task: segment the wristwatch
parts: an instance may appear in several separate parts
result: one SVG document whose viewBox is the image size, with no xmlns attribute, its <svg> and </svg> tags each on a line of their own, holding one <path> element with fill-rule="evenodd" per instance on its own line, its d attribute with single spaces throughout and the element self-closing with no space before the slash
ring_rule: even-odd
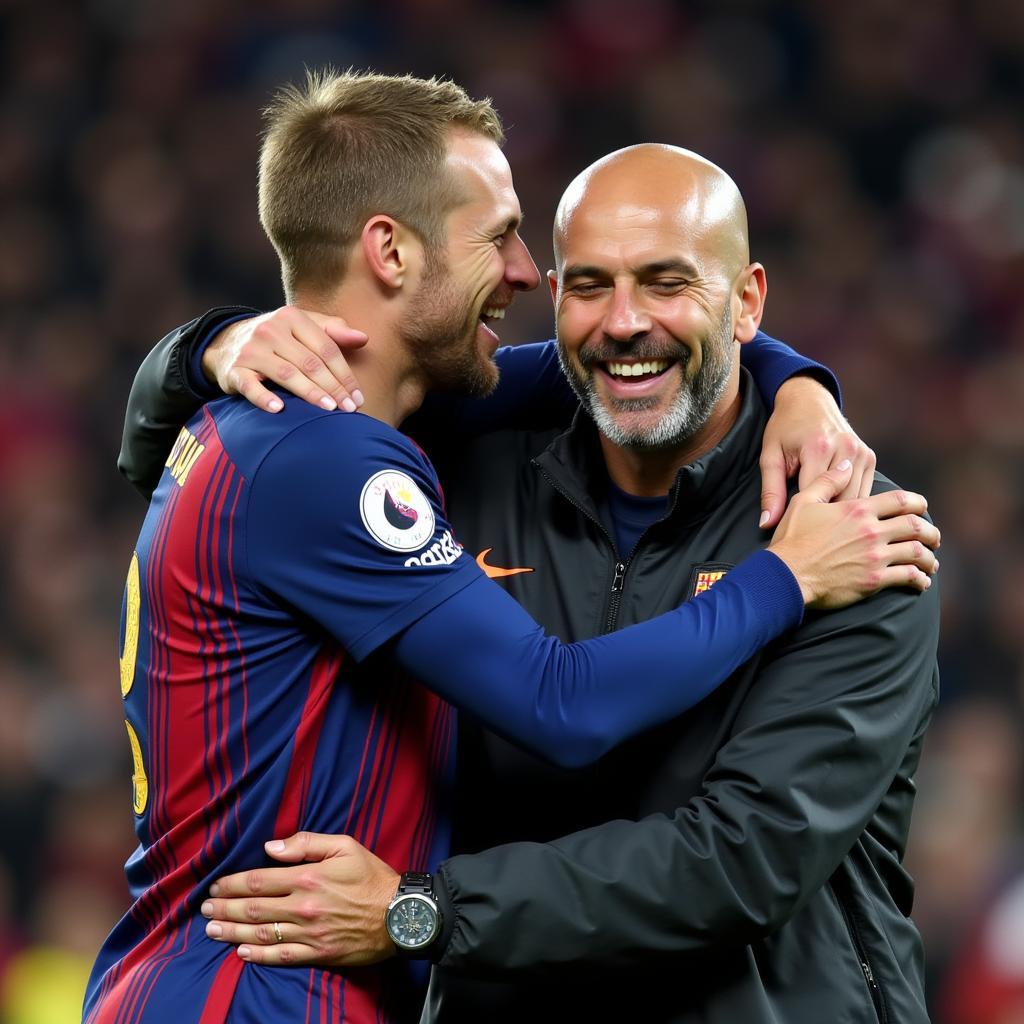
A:
<svg viewBox="0 0 1024 1024">
<path fill-rule="evenodd" d="M 400 952 L 416 955 L 424 954 L 441 933 L 442 919 L 434 892 L 433 877 L 428 873 L 407 872 L 402 874 L 396 894 L 387 909 L 385 921 L 387 932 Z"/>
</svg>

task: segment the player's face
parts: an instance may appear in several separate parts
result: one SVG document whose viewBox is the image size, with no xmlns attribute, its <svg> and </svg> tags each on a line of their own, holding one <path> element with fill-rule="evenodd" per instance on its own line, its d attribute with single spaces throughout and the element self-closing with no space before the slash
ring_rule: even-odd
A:
<svg viewBox="0 0 1024 1024">
<path fill-rule="evenodd" d="M 585 195 L 569 220 L 562 239 L 560 270 L 551 276 L 562 367 L 601 431 L 616 445 L 634 448 L 666 448 L 687 442 L 701 430 L 726 391 L 737 360 L 731 305 L 732 285 L 689 228 L 685 204 L 646 205 L 619 198 L 613 202 L 589 201 Z"/>
<path fill-rule="evenodd" d="M 531 290 L 540 283 L 537 268 L 517 230 L 522 217 L 508 162 L 497 144 L 477 134 L 454 132 L 449 143 L 448 166 L 464 199 L 447 217 L 445 246 L 438 252 L 428 254 L 426 267 L 409 316 L 410 329 L 417 335 L 420 363 L 428 371 L 433 386 L 484 395 L 496 385 L 498 373 L 492 357 L 501 340 L 490 325 L 502 320 L 517 290 Z"/>
</svg>

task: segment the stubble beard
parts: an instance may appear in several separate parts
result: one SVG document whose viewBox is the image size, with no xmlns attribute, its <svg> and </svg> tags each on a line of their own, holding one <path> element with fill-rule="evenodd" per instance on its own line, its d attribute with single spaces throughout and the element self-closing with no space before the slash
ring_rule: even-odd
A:
<svg viewBox="0 0 1024 1024">
<path fill-rule="evenodd" d="M 592 351 L 581 355 L 579 362 L 570 360 L 560 339 L 558 345 L 559 359 L 563 372 L 600 431 L 616 446 L 638 450 L 656 450 L 676 447 L 689 441 L 701 431 L 725 393 L 732 371 L 731 346 L 734 338 L 730 310 L 727 304 L 719 323 L 703 344 L 701 363 L 691 380 L 684 378 L 691 352 L 678 346 L 669 352 L 661 345 L 657 351 L 650 345 L 640 341 L 633 350 L 617 344 L 607 353 Z M 614 360 L 616 356 L 645 359 L 670 358 L 680 362 L 683 379 L 666 412 L 652 425 L 640 422 L 630 423 L 631 414 L 643 414 L 657 407 L 659 397 L 628 399 L 600 398 L 591 367 L 597 361 Z"/>
<path fill-rule="evenodd" d="M 484 397 L 493 391 L 498 381 L 498 369 L 492 360 L 481 352 L 477 343 L 477 319 L 471 297 L 458 293 L 447 266 L 436 251 L 428 251 L 424 276 L 413 302 L 407 320 L 400 328 L 401 338 L 414 354 L 432 390 L 450 391 L 471 397 Z"/>
</svg>

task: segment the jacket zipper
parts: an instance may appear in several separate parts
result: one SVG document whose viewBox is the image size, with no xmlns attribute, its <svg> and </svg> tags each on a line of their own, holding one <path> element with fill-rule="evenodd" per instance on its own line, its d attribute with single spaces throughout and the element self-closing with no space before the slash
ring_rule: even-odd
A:
<svg viewBox="0 0 1024 1024">
<path fill-rule="evenodd" d="M 566 491 L 536 460 L 532 460 L 533 464 L 555 490 L 559 493 L 581 514 L 596 525 L 606 540 L 610 549 L 616 558 L 610 592 L 611 596 L 603 632 L 606 633 L 614 631 L 624 586 L 625 576 L 632 558 L 632 552 L 625 562 L 620 561 L 615 543 L 605 526 Z"/>
<path fill-rule="evenodd" d="M 833 893 L 842 915 L 853 947 L 870 993 L 873 1004 L 880 1024 L 887 1024 L 888 1020 L 883 994 L 873 969 L 854 917 L 836 887 L 832 885 Z"/>
</svg>

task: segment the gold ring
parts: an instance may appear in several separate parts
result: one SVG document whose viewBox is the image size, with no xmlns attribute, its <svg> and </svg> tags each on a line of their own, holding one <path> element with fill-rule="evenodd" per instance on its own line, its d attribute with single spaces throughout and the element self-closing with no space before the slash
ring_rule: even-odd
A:
<svg viewBox="0 0 1024 1024">
<path fill-rule="evenodd" d="M 276 921 L 272 923 L 276 942 L 280 944 L 283 940 L 282 932 L 281 931 L 280 926 Z"/>
</svg>

